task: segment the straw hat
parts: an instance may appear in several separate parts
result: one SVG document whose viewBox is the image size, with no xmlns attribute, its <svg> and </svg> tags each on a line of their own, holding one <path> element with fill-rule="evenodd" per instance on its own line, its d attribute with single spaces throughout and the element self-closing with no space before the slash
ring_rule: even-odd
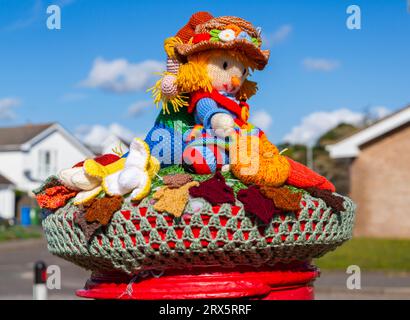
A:
<svg viewBox="0 0 410 320">
<path fill-rule="evenodd" d="M 255 62 L 256 68 L 261 71 L 268 62 L 270 50 L 261 50 L 262 41 L 260 28 L 256 28 L 249 22 L 243 19 L 232 16 L 225 16 L 214 18 L 208 13 L 204 12 L 198 12 L 192 16 L 189 22 L 177 34 L 184 43 L 175 44 L 175 54 L 178 60 L 184 63 L 189 55 L 199 52 L 212 49 L 237 50 Z"/>
</svg>

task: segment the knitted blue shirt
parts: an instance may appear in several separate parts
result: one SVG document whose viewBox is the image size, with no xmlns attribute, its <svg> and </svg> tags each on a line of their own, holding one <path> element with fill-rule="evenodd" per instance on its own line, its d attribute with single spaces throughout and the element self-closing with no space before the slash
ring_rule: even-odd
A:
<svg viewBox="0 0 410 320">
<path fill-rule="evenodd" d="M 211 129 L 211 117 L 217 113 L 223 113 L 228 114 L 235 117 L 232 113 L 225 109 L 221 106 L 214 100 L 210 98 L 201 98 L 197 103 L 195 110 L 195 119 L 198 123 L 202 123 L 205 129 Z M 233 100 L 236 100 L 232 97 L 222 92 L 219 92 L 222 94 Z"/>
</svg>

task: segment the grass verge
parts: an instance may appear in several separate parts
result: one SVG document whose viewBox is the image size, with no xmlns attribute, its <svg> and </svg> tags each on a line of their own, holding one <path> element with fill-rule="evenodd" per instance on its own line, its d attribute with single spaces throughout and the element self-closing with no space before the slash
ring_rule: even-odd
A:
<svg viewBox="0 0 410 320">
<path fill-rule="evenodd" d="M 358 265 L 362 270 L 410 272 L 410 239 L 382 239 L 360 238 L 354 238 L 332 252 L 321 258 L 315 260 L 316 265 L 325 270 L 346 270 L 349 265 Z"/>
<path fill-rule="evenodd" d="M 15 226 L 11 226 L 9 227 L 0 227 L 0 242 L 11 240 L 22 239 L 40 238 L 42 236 L 42 232 L 40 227 L 29 227 Z"/>
</svg>

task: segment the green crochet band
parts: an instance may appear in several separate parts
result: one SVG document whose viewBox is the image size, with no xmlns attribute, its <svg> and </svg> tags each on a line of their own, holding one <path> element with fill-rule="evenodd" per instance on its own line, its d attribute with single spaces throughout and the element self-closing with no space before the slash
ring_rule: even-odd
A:
<svg viewBox="0 0 410 320">
<path fill-rule="evenodd" d="M 349 198 L 344 198 L 345 212 L 335 212 L 321 200 L 304 193 L 301 203 L 301 209 L 298 213 L 286 212 L 276 215 L 268 225 L 263 225 L 245 212 L 240 201 L 233 206 L 226 204 L 219 207 L 213 207 L 201 197 L 189 200 L 182 218 L 175 218 L 169 215 L 156 212 L 153 208 L 153 202 L 149 196 L 138 205 L 125 203 L 120 211 L 115 213 L 109 225 L 98 230 L 90 242 L 87 241 L 81 229 L 74 220 L 79 208 L 70 203 L 42 220 L 50 252 L 79 266 L 89 270 L 102 272 L 109 271 L 120 271 L 130 275 L 145 270 L 156 270 L 186 268 L 200 266 L 218 266 L 222 267 L 274 265 L 278 263 L 289 263 L 295 261 L 308 261 L 313 258 L 317 258 L 334 249 L 352 237 L 352 233 L 355 211 L 355 206 Z"/>
</svg>

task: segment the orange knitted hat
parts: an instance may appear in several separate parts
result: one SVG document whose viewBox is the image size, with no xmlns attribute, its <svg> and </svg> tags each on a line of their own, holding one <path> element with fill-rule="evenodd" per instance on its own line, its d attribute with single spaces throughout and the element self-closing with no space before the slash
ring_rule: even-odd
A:
<svg viewBox="0 0 410 320">
<path fill-rule="evenodd" d="M 256 28 L 249 22 L 241 18 L 230 16 L 225 16 L 214 18 L 208 12 L 198 12 L 191 16 L 189 22 L 176 35 L 184 42 L 175 45 L 175 54 L 178 60 L 185 64 L 189 55 L 202 51 L 213 49 L 235 50 L 240 52 L 254 61 L 257 69 L 262 70 L 268 62 L 270 50 L 261 50 L 262 39 L 261 39 L 260 28 Z"/>
<path fill-rule="evenodd" d="M 206 12 L 197 12 L 192 15 L 188 22 L 184 27 L 179 30 L 176 36 L 181 39 L 184 43 L 188 43 L 190 39 L 194 36 L 197 25 L 204 23 L 212 19 L 213 19 L 213 17 L 210 13 Z"/>
</svg>

